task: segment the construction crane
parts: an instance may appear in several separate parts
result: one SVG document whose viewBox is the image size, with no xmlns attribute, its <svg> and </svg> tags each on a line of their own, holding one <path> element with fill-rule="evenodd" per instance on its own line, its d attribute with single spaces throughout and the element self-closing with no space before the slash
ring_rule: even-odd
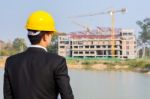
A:
<svg viewBox="0 0 150 99">
<path fill-rule="evenodd" d="M 91 33 L 91 29 L 89 27 L 79 23 L 80 22 L 78 22 L 74 20 L 71 21 L 71 22 L 81 27 L 86 29 L 86 32 Z"/>
<path fill-rule="evenodd" d="M 102 15 L 109 14 L 111 17 L 111 42 L 112 40 L 111 46 L 112 44 L 111 51 L 112 57 L 116 56 L 115 55 L 115 14 L 117 13 L 121 13 L 119 12 L 124 13 L 128 10 L 125 8 L 123 8 L 119 10 L 112 9 L 105 12 L 96 13 L 90 14 L 81 15 L 72 17 L 69 18 L 75 18 L 84 17 L 91 16 Z"/>
</svg>

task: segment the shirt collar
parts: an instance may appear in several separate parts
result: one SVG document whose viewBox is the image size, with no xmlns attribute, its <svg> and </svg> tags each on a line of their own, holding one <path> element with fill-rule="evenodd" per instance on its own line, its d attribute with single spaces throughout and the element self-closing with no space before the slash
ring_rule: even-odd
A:
<svg viewBox="0 0 150 99">
<path fill-rule="evenodd" d="M 47 49 L 44 47 L 40 45 L 30 45 L 29 47 L 41 48 L 45 50 L 47 53 Z"/>
</svg>

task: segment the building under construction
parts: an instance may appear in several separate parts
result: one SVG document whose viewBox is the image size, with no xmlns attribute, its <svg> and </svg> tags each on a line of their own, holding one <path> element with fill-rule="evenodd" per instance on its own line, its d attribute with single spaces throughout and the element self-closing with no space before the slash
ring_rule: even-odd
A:
<svg viewBox="0 0 150 99">
<path fill-rule="evenodd" d="M 67 34 L 63 34 L 59 36 L 58 41 L 58 54 L 65 57 L 80 57 L 84 58 L 89 57 L 110 57 L 122 58 L 122 59 L 126 58 L 128 59 L 132 59 L 136 57 L 136 38 L 134 34 L 134 30 L 130 29 L 123 29 L 119 28 L 115 29 L 115 32 L 114 39 L 112 39 L 111 30 L 111 28 L 101 27 L 96 27 L 98 28 L 90 31 L 82 31 L 72 32 Z M 113 46 L 112 43 L 112 42 L 114 42 Z M 111 53 L 114 51 L 114 54 Z"/>
</svg>

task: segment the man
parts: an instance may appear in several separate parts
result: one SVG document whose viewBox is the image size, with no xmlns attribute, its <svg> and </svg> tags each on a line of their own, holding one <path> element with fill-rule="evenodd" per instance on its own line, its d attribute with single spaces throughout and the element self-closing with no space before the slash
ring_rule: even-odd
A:
<svg viewBox="0 0 150 99">
<path fill-rule="evenodd" d="M 66 61 L 63 57 L 50 53 L 47 52 L 46 48 L 49 44 L 51 42 L 52 34 L 56 32 L 55 26 L 54 25 L 54 21 L 51 15 L 50 16 L 47 12 L 41 11 L 37 11 L 32 14 L 31 15 L 28 20 L 26 26 L 27 31 L 28 29 L 28 37 L 31 43 L 31 46 L 25 51 L 21 53 L 11 56 L 6 60 L 4 78 L 4 99 L 57 99 L 59 92 L 61 96 L 61 99 L 74 99 L 74 98 L 71 87 L 69 83 L 68 68 L 67 70 Z"/>
</svg>

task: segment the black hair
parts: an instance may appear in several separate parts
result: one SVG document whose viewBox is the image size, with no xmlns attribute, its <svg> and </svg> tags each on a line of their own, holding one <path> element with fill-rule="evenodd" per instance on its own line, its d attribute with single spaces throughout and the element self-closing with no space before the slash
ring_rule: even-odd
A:
<svg viewBox="0 0 150 99">
<path fill-rule="evenodd" d="M 32 36 L 34 35 L 28 35 L 28 37 L 32 45 L 34 45 L 40 43 L 40 42 L 42 38 L 46 33 L 41 33 L 40 31 L 40 34 L 36 35 Z M 34 33 L 39 32 L 34 30 L 33 30 L 29 30 L 27 31 L 32 31 Z"/>
</svg>

